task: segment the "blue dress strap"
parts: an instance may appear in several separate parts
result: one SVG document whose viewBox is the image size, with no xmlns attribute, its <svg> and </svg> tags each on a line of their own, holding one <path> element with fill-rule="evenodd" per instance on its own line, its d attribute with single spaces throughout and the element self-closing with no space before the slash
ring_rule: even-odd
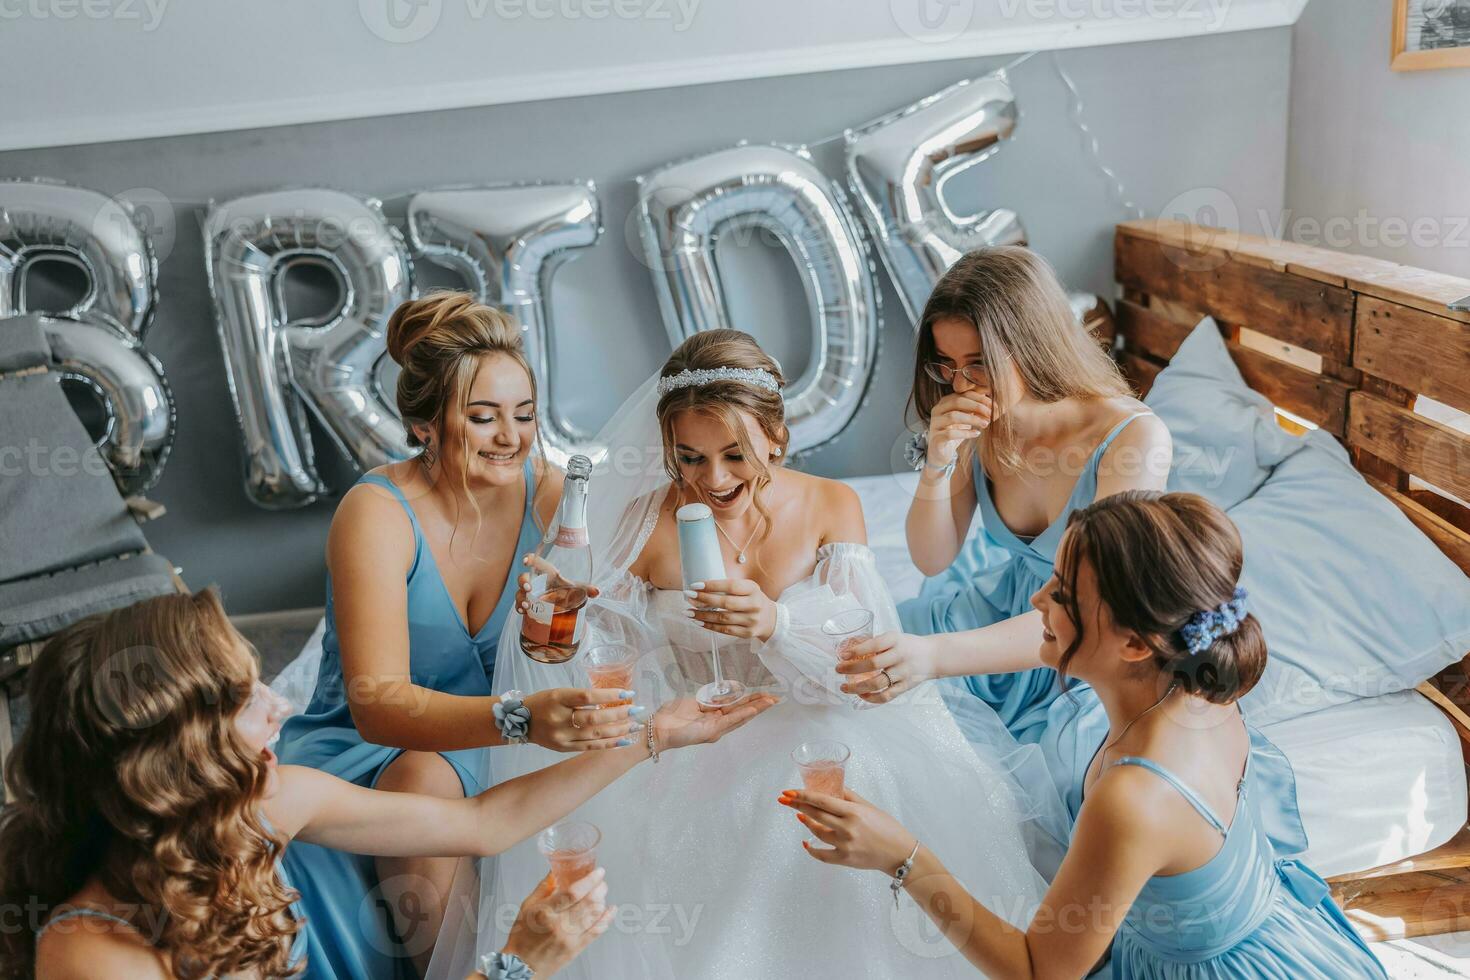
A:
<svg viewBox="0 0 1470 980">
<path fill-rule="evenodd" d="M 124 919 L 98 910 L 86 907 L 73 907 L 62 911 L 48 919 L 34 935 L 38 943 L 43 935 L 56 923 L 70 919 L 84 917 L 96 918 L 112 922 L 123 926 L 132 931 L 141 933 L 136 926 Z"/>
<path fill-rule="evenodd" d="M 390 479 L 386 475 L 379 473 L 369 473 L 360 478 L 358 482 L 384 487 L 392 493 L 401 504 L 408 516 L 413 526 L 416 537 L 419 533 L 419 528 L 415 513 L 401 489 Z"/>
<path fill-rule="evenodd" d="M 1100 457 L 1123 430 L 1137 418 L 1155 414 L 1151 411 L 1141 411 L 1130 414 L 1112 427 L 1094 451 L 1095 455 Z"/>
<path fill-rule="evenodd" d="M 1227 829 L 1207 804 L 1202 801 L 1192 789 L 1165 768 L 1146 758 L 1130 756 L 1115 761 L 1114 766 L 1130 765 L 1144 768 L 1165 780 L 1202 816 L 1223 836 L 1227 834 Z"/>
</svg>

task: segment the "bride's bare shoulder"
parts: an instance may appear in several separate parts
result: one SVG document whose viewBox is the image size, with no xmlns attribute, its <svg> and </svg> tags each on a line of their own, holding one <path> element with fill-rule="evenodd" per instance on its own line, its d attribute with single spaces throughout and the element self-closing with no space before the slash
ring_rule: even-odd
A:
<svg viewBox="0 0 1470 980">
<path fill-rule="evenodd" d="M 838 480 L 787 470 L 784 474 L 791 482 L 794 495 L 800 498 L 803 512 L 821 531 L 819 544 L 839 542 L 867 543 L 866 527 L 860 499 L 851 486 Z"/>
</svg>

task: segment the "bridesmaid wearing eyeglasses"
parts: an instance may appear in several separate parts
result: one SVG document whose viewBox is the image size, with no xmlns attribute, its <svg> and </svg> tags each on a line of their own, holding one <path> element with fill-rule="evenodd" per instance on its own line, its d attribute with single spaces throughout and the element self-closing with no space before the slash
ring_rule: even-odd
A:
<svg viewBox="0 0 1470 980">
<path fill-rule="evenodd" d="M 889 671 L 876 682 L 893 685 L 891 695 L 917 682 L 920 668 L 933 676 L 926 659 L 943 659 L 953 643 L 984 650 L 985 673 L 963 677 L 965 689 L 993 706 L 1009 730 L 1023 742 L 1039 742 L 1049 705 L 1060 690 L 1055 671 L 1035 659 L 1043 628 L 1028 598 L 1051 576 L 1058 544 L 1071 512 L 1122 490 L 1164 490 L 1173 449 L 1167 427 L 1136 398 L 1103 347 L 1077 322 L 1061 284 L 1046 261 L 1028 248 L 1000 247 L 968 252 L 941 277 L 927 302 L 920 321 L 911 405 L 927 430 L 919 483 L 905 525 L 912 561 L 929 577 L 919 597 L 900 605 L 905 631 L 922 636 L 978 631 L 962 637 L 900 638 L 878 663 Z M 978 509 L 983 532 L 966 541 Z"/>
</svg>

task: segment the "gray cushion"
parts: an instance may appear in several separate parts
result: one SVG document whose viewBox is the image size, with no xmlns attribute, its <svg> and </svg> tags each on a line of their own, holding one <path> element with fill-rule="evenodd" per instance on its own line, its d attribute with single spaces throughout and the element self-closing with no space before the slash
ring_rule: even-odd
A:
<svg viewBox="0 0 1470 980">
<path fill-rule="evenodd" d="M 0 379 L 0 583 L 17 580 L 144 549 L 147 545 L 141 531 L 125 507 L 110 473 L 72 409 L 54 374 L 46 373 Z"/>
<path fill-rule="evenodd" d="M 0 584 L 0 648 L 44 638 L 94 613 L 119 608 L 148 597 L 176 592 L 171 563 L 160 555 L 146 553 L 116 558 L 51 574 Z"/>
<path fill-rule="evenodd" d="M 11 317 L 0 323 L 0 374 L 46 365 L 51 362 L 51 351 L 47 340 L 41 328 L 41 320 L 36 317 Z"/>
</svg>

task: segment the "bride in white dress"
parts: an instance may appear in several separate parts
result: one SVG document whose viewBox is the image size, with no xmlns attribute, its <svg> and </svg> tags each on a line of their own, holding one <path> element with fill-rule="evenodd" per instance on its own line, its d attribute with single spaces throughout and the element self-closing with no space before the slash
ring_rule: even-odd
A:
<svg viewBox="0 0 1470 980">
<path fill-rule="evenodd" d="M 1022 774 L 1034 761 L 977 699 L 965 699 L 964 734 L 934 686 L 920 686 L 878 709 L 843 691 L 834 642 L 820 627 L 836 612 L 861 606 L 873 612 L 876 633 L 898 628 L 898 616 L 868 548 L 860 504 L 848 486 L 786 469 L 780 368 L 745 334 L 720 329 L 694 335 L 623 407 L 597 441 L 608 450 L 591 480 L 588 523 L 599 595 L 589 603 L 583 648 L 616 641 L 645 651 L 636 671 L 637 703 L 652 709 L 667 699 L 688 696 L 712 678 L 711 640 L 718 639 L 724 676 L 783 700 L 745 728 L 714 744 L 641 765 L 572 815 L 601 828 L 598 858 L 619 911 L 612 927 L 563 972 L 566 977 L 714 980 L 739 977 L 974 977 L 974 971 L 912 903 L 860 873 L 823 867 L 802 848 L 810 836 L 777 797 L 802 783 L 790 753 L 802 742 L 832 738 L 850 747 L 846 786 L 891 813 L 945 860 L 964 886 L 1020 927 L 1028 921 L 1046 886 L 1028 856 L 1027 832 L 1049 780 Z M 527 895 L 548 869 L 532 840 L 483 865 L 457 904 L 474 922 L 452 914 L 430 975 L 462 976 L 470 954 L 500 948 L 510 897 Z M 683 591 L 674 510 L 695 501 L 712 508 L 729 577 L 690 597 Z M 581 658 L 551 667 L 520 655 L 512 615 L 498 649 L 494 690 L 587 686 Z M 555 762 L 556 755 L 529 744 L 490 752 L 490 779 L 503 780 Z"/>
</svg>

